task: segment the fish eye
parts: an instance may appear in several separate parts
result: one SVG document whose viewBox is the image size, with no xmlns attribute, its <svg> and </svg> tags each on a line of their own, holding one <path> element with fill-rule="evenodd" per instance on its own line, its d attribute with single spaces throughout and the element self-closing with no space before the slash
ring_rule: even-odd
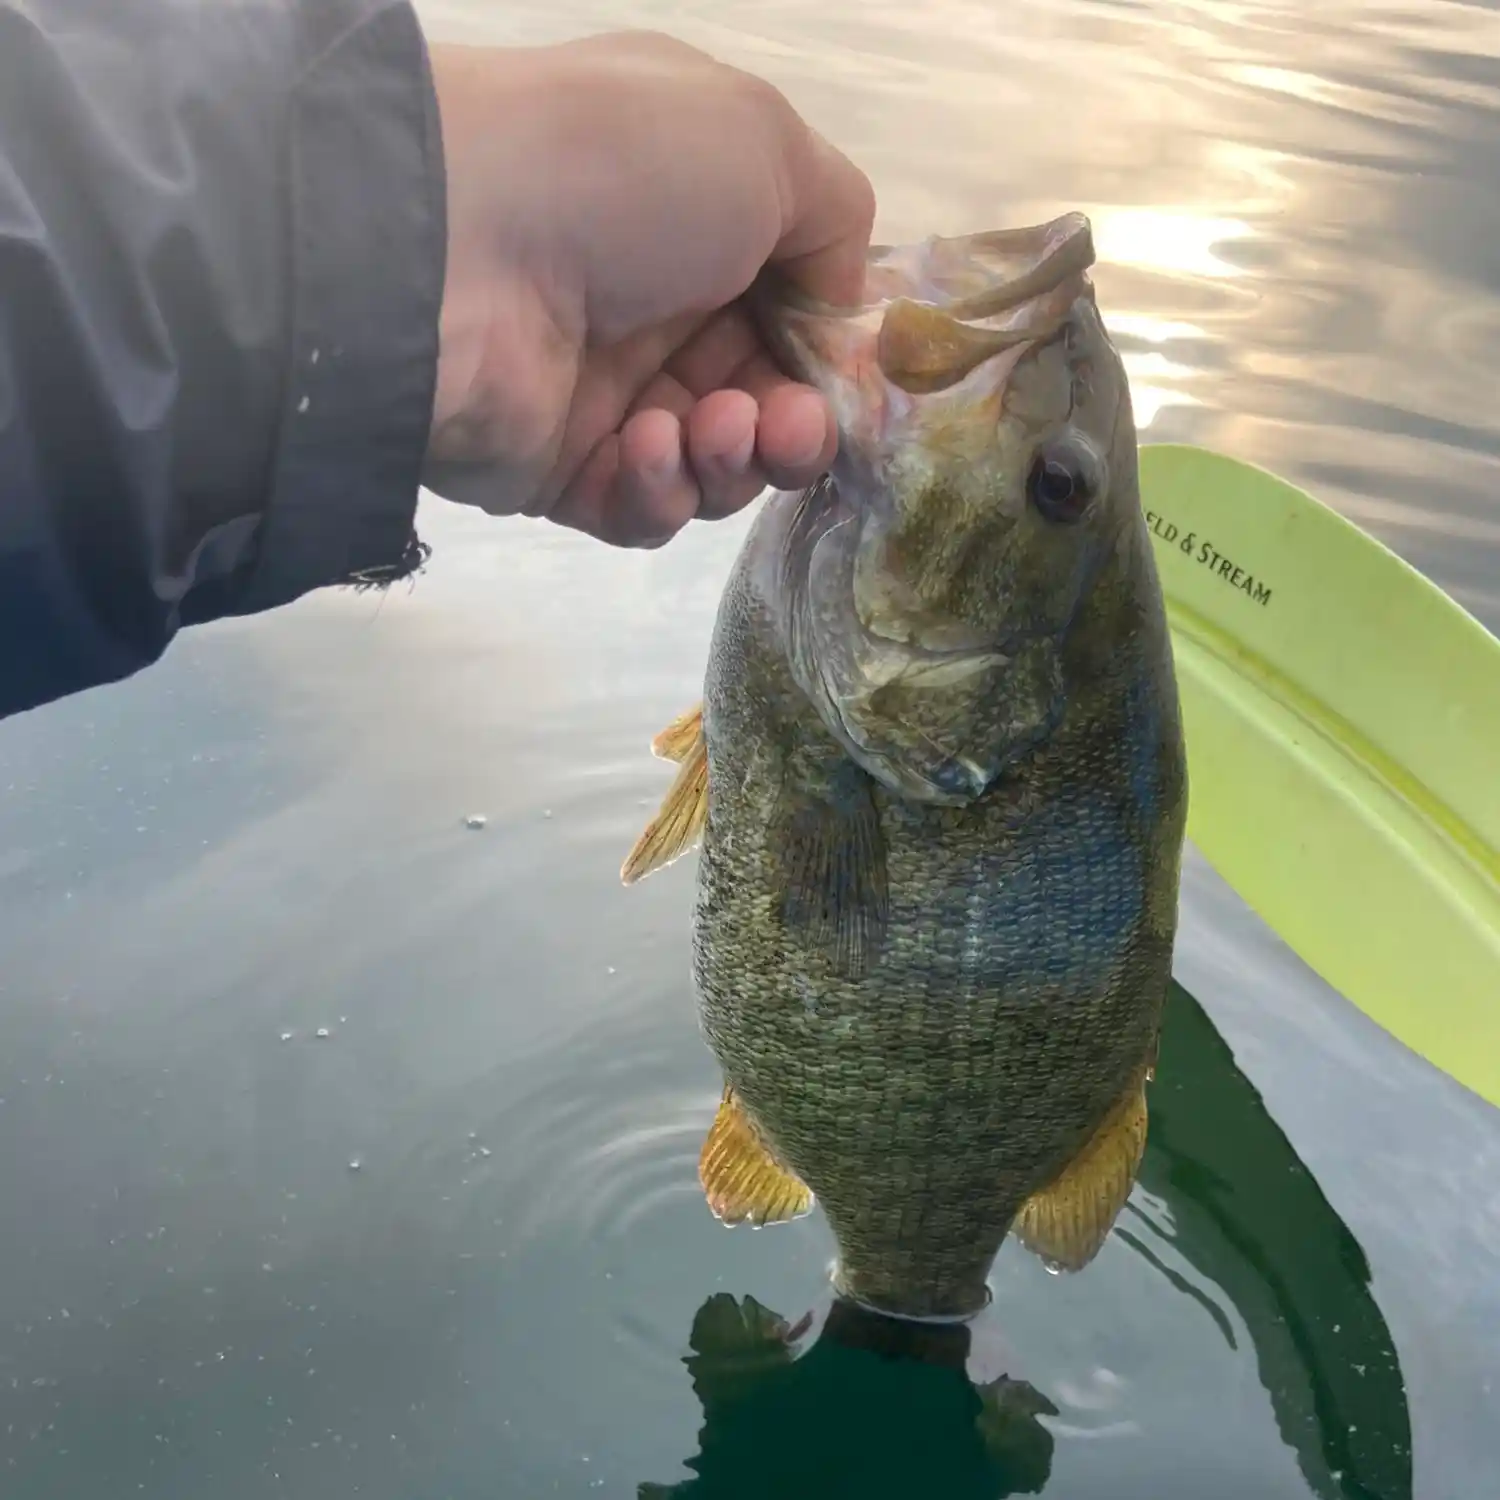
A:
<svg viewBox="0 0 1500 1500">
<path fill-rule="evenodd" d="M 1099 468 L 1090 457 L 1074 443 L 1053 443 L 1045 446 L 1035 455 L 1027 479 L 1027 494 L 1030 502 L 1044 519 L 1058 523 L 1070 524 L 1082 519 L 1100 488 Z"/>
</svg>

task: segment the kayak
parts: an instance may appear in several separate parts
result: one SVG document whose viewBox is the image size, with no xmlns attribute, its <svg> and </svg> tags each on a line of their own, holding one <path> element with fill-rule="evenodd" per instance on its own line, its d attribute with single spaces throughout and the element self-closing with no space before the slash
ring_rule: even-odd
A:
<svg viewBox="0 0 1500 1500">
<path fill-rule="evenodd" d="M 1202 448 L 1149 443 L 1140 449 L 1141 489 L 1172 630 L 1189 765 L 1189 837 L 1214 868 L 1311 969 L 1402 1043 L 1491 1103 L 1500 1106 L 1500 642 L 1440 588 L 1332 508 L 1271 473 Z"/>
</svg>

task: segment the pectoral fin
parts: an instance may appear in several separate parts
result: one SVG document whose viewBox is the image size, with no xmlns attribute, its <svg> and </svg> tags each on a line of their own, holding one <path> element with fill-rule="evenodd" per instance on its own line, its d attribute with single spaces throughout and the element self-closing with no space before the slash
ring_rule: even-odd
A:
<svg viewBox="0 0 1500 1500">
<path fill-rule="evenodd" d="M 707 814 L 708 774 L 707 749 L 703 733 L 701 707 L 679 717 L 655 738 L 652 749 L 664 758 L 678 762 L 679 769 L 656 814 L 636 842 L 621 867 L 620 879 L 627 886 L 662 868 L 693 848 L 701 837 Z"/>
<path fill-rule="evenodd" d="M 680 715 L 654 737 L 651 743 L 652 753 L 661 759 L 681 763 L 703 742 L 703 708 L 701 703 Z"/>
<path fill-rule="evenodd" d="M 888 914 L 888 896 L 884 841 L 878 815 L 866 778 L 851 768 L 815 794 L 800 794 L 786 801 L 775 837 L 784 881 L 782 920 L 787 930 L 826 950 L 840 972 L 856 977 L 868 972 L 883 942 Z"/>
<path fill-rule="evenodd" d="M 1144 1065 L 1083 1149 L 1056 1180 L 1025 1202 L 1011 1230 L 1025 1247 L 1058 1269 L 1077 1272 L 1089 1263 L 1101 1249 L 1132 1188 L 1144 1150 L 1147 1131 L 1146 1083 L 1151 1069 Z"/>
<path fill-rule="evenodd" d="M 720 1106 L 700 1154 L 699 1175 L 710 1209 L 722 1222 L 732 1225 L 748 1222 L 758 1226 L 803 1217 L 813 1206 L 813 1193 L 767 1148 L 731 1087 L 726 1087 Z"/>
</svg>

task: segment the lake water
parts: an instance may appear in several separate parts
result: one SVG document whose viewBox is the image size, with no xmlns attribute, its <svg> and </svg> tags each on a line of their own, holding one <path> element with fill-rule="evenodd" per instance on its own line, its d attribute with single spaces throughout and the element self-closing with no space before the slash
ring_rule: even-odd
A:
<svg viewBox="0 0 1500 1500">
<path fill-rule="evenodd" d="M 756 1234 L 715 1225 L 694 1180 L 719 1081 L 697 1031 L 687 968 L 691 862 L 626 892 L 615 871 L 666 780 L 646 742 L 698 693 L 711 614 L 744 522 L 694 530 L 660 554 L 617 554 L 533 522 L 497 523 L 424 501 L 429 572 L 385 596 L 319 595 L 274 616 L 194 631 L 139 678 L 0 725 L 0 1489 L 7 1500 L 451 1500 L 650 1495 L 955 1500 L 1023 1493 L 1116 1500 L 1478 1500 L 1500 1460 L 1500 1117 L 1395 1045 L 1289 955 L 1195 855 L 1186 872 L 1178 963 L 1145 1175 L 1117 1234 L 1086 1276 L 1054 1279 L 1013 1246 L 996 1264 L 994 1305 L 965 1344 L 918 1363 L 881 1360 L 868 1327 L 828 1326 L 822 1219 Z M 771 77 L 875 178 L 883 240 L 1089 211 L 1097 228 L 1099 300 L 1128 358 L 1145 438 L 1200 441 L 1274 468 L 1340 506 L 1500 630 L 1500 15 L 1492 5 L 1106 0 L 501 5 L 430 0 L 431 28 L 445 37 L 536 42 L 627 24 L 660 26 Z M 976 1438 L 977 1384 L 1011 1379 L 988 1449 Z M 771 1329 L 813 1315 L 790 1361 Z"/>
</svg>

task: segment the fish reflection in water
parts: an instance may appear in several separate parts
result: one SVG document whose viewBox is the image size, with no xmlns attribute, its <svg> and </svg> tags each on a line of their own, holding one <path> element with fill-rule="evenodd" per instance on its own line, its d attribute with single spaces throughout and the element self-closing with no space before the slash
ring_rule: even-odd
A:
<svg viewBox="0 0 1500 1500">
<path fill-rule="evenodd" d="M 637 1489 L 640 1499 L 776 1496 L 790 1500 L 837 1495 L 941 1496 L 945 1500 L 997 1500 L 1004 1496 L 1039 1493 L 1050 1476 L 1055 1437 L 1037 1418 L 1058 1413 L 1056 1405 L 1026 1382 L 1006 1377 L 976 1385 L 965 1370 L 973 1331 L 969 1325 L 922 1325 L 894 1320 L 836 1299 L 816 1341 L 798 1357 L 797 1340 L 811 1322 L 811 1314 L 794 1327 L 753 1298 L 718 1293 L 708 1299 L 695 1316 L 686 1364 L 704 1414 L 699 1456 L 689 1464 L 698 1476 L 674 1485 L 644 1484 Z"/>
<path fill-rule="evenodd" d="M 1133 1201 L 1115 1233 L 1160 1272 L 1167 1287 L 1198 1300 L 1231 1343 L 1235 1337 L 1225 1313 L 1170 1266 L 1183 1259 L 1231 1305 L 1248 1331 L 1278 1430 L 1316 1500 L 1412 1500 L 1411 1420 L 1397 1350 L 1371 1287 L 1367 1259 L 1195 999 L 1175 984 L 1165 1012 L 1161 1072 L 1140 1186 L 1166 1206 L 1171 1232 Z M 1044 1491 L 1052 1474 L 1059 1405 L 1014 1367 L 997 1379 L 977 1380 L 969 1373 L 975 1325 L 927 1325 L 889 1319 L 835 1297 L 817 1336 L 808 1343 L 812 1312 L 792 1323 L 751 1297 L 717 1293 L 696 1312 L 685 1360 L 702 1413 L 698 1454 L 687 1462 L 693 1478 L 638 1486 L 638 1500 L 843 1500 L 992 1500 Z M 998 1299 L 989 1316 L 1004 1320 L 1004 1300 Z"/>
</svg>

